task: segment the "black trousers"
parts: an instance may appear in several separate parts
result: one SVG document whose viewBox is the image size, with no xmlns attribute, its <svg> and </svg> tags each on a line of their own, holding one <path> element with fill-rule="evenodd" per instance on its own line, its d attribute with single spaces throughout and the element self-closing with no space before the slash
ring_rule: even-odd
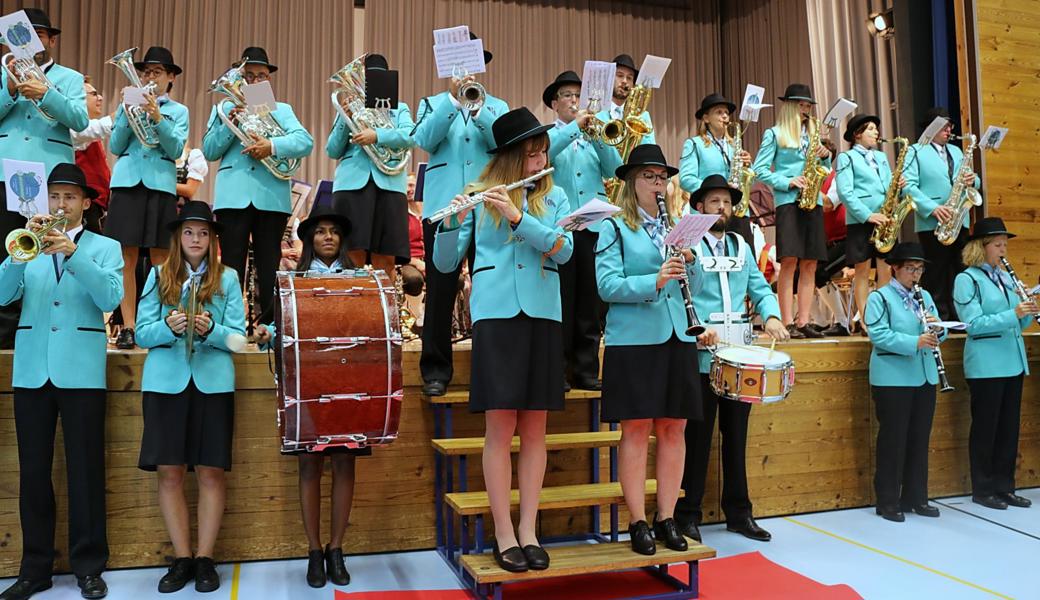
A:
<svg viewBox="0 0 1040 600">
<path fill-rule="evenodd" d="M 439 381 L 450 382 L 453 375 L 451 336 L 452 318 L 462 265 L 451 273 L 441 273 L 434 264 L 432 256 L 438 224 L 430 224 L 423 221 L 423 235 L 427 268 L 426 279 L 426 293 L 420 364 L 421 375 L 424 382 Z M 466 254 L 472 268 L 474 249 L 472 242 Z"/>
<path fill-rule="evenodd" d="M 16 329 L 20 318 L 21 308 L 21 299 L 8 305 L 0 307 L 0 349 L 13 349 Z M 26 219 L 21 214 L 6 210 L 6 185 L 0 183 L 0 239 L 4 239 L 12 230 L 26 226 Z M 0 261 L 5 260 L 8 256 L 6 244 L 0 244 Z"/>
<path fill-rule="evenodd" d="M 973 494 L 981 496 L 997 493 L 1010 493 L 1015 491 L 1015 472 L 1020 424 L 1020 413 L 1023 384 L 1023 374 L 1011 377 L 967 379 L 970 391 L 972 420 L 969 435 L 969 455 Z"/>
<path fill-rule="evenodd" d="M 594 249 L 598 239 L 598 233 L 586 230 L 573 232 L 574 249 L 570 260 L 560 266 L 563 342 L 564 354 L 571 381 L 586 381 L 598 379 L 600 366 L 599 355 L 601 332 L 599 315 L 602 309 L 596 281 Z"/>
<path fill-rule="evenodd" d="M 109 555 L 106 533 L 105 474 L 104 438 L 105 430 L 106 392 L 100 389 L 59 389 L 48 381 L 42 388 L 14 388 L 13 398 L 20 471 L 19 509 L 24 550 L 18 577 L 34 581 L 51 578 L 56 552 L 54 546 L 56 515 L 54 491 L 51 477 L 57 419 L 61 417 L 65 452 L 68 501 L 69 558 L 73 573 L 78 577 L 100 574 L 105 568 Z"/>
<path fill-rule="evenodd" d="M 956 275 L 964 270 L 961 253 L 967 241 L 968 229 L 963 227 L 956 240 L 951 245 L 946 246 L 937 241 L 933 231 L 926 231 L 918 232 L 918 236 L 924 250 L 925 258 L 930 261 L 921 279 L 922 286 L 930 292 L 938 310 L 941 320 L 957 320 L 952 293 Z"/>
<path fill-rule="evenodd" d="M 923 504 L 927 501 L 928 459 L 929 441 L 936 401 L 935 385 L 926 384 L 918 387 L 891 387 L 873 386 L 872 390 L 879 427 L 876 445 L 876 467 L 874 481 L 877 505 L 887 507 L 908 507 Z"/>
<path fill-rule="evenodd" d="M 215 211 L 217 220 L 223 228 L 220 238 L 221 262 L 237 271 L 243 290 L 247 287 L 246 265 L 249 243 L 252 239 L 254 260 L 256 267 L 256 291 L 260 305 L 262 322 L 268 322 L 273 316 L 273 306 L 276 282 L 276 274 L 281 258 L 281 244 L 288 218 L 288 214 L 276 212 L 259 210 L 251 205 L 243 209 L 222 209 Z"/>
<path fill-rule="evenodd" d="M 727 523 L 736 523 L 753 515 L 753 507 L 749 497 L 746 468 L 746 455 L 747 433 L 751 404 L 721 398 L 712 391 L 707 373 L 700 376 L 704 415 L 703 421 L 689 421 L 685 430 L 686 444 L 686 455 L 682 485 L 685 495 L 677 501 L 676 515 L 679 520 L 699 524 L 703 521 L 702 505 L 711 450 L 714 426 L 717 412 L 722 443 L 722 472 L 723 486 L 721 504 Z"/>
</svg>

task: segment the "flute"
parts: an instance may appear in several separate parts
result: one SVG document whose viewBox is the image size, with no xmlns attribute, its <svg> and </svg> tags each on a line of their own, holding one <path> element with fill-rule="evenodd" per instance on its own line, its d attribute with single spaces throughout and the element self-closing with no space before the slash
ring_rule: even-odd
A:
<svg viewBox="0 0 1040 600">
<path fill-rule="evenodd" d="M 940 383 L 940 392 L 944 393 L 955 390 L 948 380 L 944 363 L 940 349 L 937 347 L 932 349 L 933 356 L 936 363 L 937 370 Z M 920 311 L 919 315 L 925 334 L 929 331 L 931 326 L 927 319 L 928 315 L 926 310 L 922 291 L 918 284 L 914 284 L 913 289 L 914 296 L 920 307 Z"/>
<path fill-rule="evenodd" d="M 463 202 L 453 203 L 437 211 L 427 218 L 426 222 L 431 224 L 439 222 L 447 218 L 472 208 L 484 202 L 486 198 L 485 192 L 479 192 L 468 196 Z M 554 171 L 554 167 L 549 167 L 524 179 L 505 186 L 505 191 L 508 192 L 527 185 L 538 180 Z"/>
</svg>

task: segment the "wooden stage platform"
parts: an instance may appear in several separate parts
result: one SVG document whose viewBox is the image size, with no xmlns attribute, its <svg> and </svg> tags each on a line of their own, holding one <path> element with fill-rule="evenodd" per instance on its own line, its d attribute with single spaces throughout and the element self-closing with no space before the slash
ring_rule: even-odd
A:
<svg viewBox="0 0 1040 600">
<path fill-rule="evenodd" d="M 798 341 L 777 346 L 794 357 L 798 380 L 789 400 L 753 409 L 748 452 L 749 481 L 756 515 L 767 516 L 871 505 L 875 422 L 867 378 L 870 343 L 861 337 L 817 341 Z M 280 456 L 276 434 L 274 387 L 267 354 L 249 351 L 238 356 L 234 466 L 229 474 L 228 507 L 215 558 L 235 561 L 305 556 L 307 548 L 299 517 L 295 458 Z M 419 393 L 418 345 L 411 341 L 404 352 L 405 398 L 399 441 L 358 462 L 358 486 L 345 549 L 351 554 L 434 547 L 434 489 L 433 413 Z M 108 529 L 112 568 L 164 564 L 172 553 L 157 505 L 155 475 L 136 469 L 142 426 L 139 384 L 145 352 L 109 351 L 108 383 L 107 472 Z M 939 396 L 932 435 L 929 491 L 932 496 L 962 495 L 970 490 L 967 458 L 968 396 L 960 365 L 963 336 L 943 344 L 944 357 L 957 391 Z M 18 465 L 10 386 L 11 352 L 1 352 L 0 367 L 0 577 L 16 575 L 21 548 L 18 512 Z M 1027 379 L 1023 403 L 1018 486 L 1040 486 L 1040 401 L 1035 377 Z M 546 486 L 587 482 L 591 454 L 560 451 L 549 455 Z M 543 511 L 542 535 L 557 535 L 587 529 L 590 517 L 586 509 Z M 549 432 L 588 431 L 588 400 L 572 400 L 563 412 L 550 415 Z M 59 568 L 67 570 L 65 554 L 67 532 L 63 450 L 59 441 L 55 464 L 59 518 L 58 534 Z M 720 520 L 717 450 L 705 503 L 707 521 Z M 482 419 L 457 408 L 454 436 L 482 436 Z M 456 383 L 469 380 L 469 347 L 456 347 Z M 1040 334 L 1027 334 L 1027 348 L 1034 371 L 1040 358 Z M 483 489 L 477 462 L 470 471 L 470 489 Z"/>
</svg>

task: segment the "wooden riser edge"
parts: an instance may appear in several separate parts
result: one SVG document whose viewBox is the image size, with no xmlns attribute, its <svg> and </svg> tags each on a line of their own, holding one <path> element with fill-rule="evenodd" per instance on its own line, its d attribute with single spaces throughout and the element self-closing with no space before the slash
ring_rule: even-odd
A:
<svg viewBox="0 0 1040 600">
<path fill-rule="evenodd" d="M 539 510 L 545 510 L 599 506 L 624 503 L 624 496 L 619 482 L 607 482 L 603 483 L 568 485 L 542 488 L 539 504 Z M 444 495 L 444 503 L 460 516 L 472 516 L 490 513 L 490 508 L 486 491 L 458 492 Z M 657 481 L 651 479 L 646 481 L 646 496 L 657 496 Z M 514 488 L 511 492 L 511 507 L 519 507 L 519 491 Z M 683 496 L 682 489 L 678 495 Z"/>
</svg>

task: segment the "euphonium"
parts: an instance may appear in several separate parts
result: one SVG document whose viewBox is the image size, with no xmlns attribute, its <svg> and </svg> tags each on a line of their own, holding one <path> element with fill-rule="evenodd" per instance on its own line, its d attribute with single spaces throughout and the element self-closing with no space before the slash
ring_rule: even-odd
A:
<svg viewBox="0 0 1040 600">
<path fill-rule="evenodd" d="M 623 163 L 627 162 L 629 156 L 632 150 L 641 143 L 642 139 L 653 132 L 653 128 L 641 119 L 641 115 L 646 111 L 652 95 L 652 89 L 643 85 L 636 85 L 630 92 L 624 104 L 621 119 L 615 119 L 604 124 L 602 132 L 603 140 L 608 145 L 615 146 Z M 623 181 L 615 177 L 608 179 L 605 183 L 605 190 L 611 203 L 616 204 L 623 186 Z"/>
<path fill-rule="evenodd" d="M 735 129 L 733 158 L 731 159 L 728 183 L 742 192 L 741 200 L 733 208 L 733 216 L 742 218 L 747 216 L 749 211 L 752 182 L 756 176 L 750 168 L 746 167 L 737 156 L 743 152 L 742 143 L 742 137 L 744 130 L 739 121 L 734 124 Z"/>
<path fill-rule="evenodd" d="M 7 53 L 0 59 L 9 79 L 17 85 L 32 80 L 37 80 L 47 85 L 48 89 L 53 87 L 42 68 L 31 58 L 14 58 L 13 53 Z M 44 119 L 48 121 L 55 121 L 54 117 L 47 112 L 41 105 L 39 100 L 30 100 Z"/>
<path fill-rule="evenodd" d="M 982 204 L 982 196 L 974 187 L 965 185 L 962 181 L 963 176 L 972 172 L 973 155 L 976 145 L 977 139 L 974 134 L 970 134 L 966 137 L 951 136 L 949 140 L 960 139 L 968 139 L 968 146 L 964 151 L 959 170 L 954 177 L 949 195 L 944 205 L 953 212 L 953 217 L 947 221 L 938 223 L 934 233 L 937 240 L 944 245 L 950 245 L 954 243 L 959 235 L 966 214 L 973 208 Z"/>
<path fill-rule="evenodd" d="M 58 209 L 54 215 L 39 215 L 39 220 L 35 217 L 27 223 L 26 227 L 13 230 L 6 236 L 5 243 L 8 253 L 13 259 L 22 262 L 27 262 L 36 258 L 48 246 L 43 241 L 44 236 L 51 230 L 59 229 L 64 232 L 67 225 L 67 218 L 62 210 Z"/>
<path fill-rule="evenodd" d="M 886 191 L 885 199 L 879 212 L 890 220 L 885 225 L 875 225 L 869 240 L 880 253 L 887 253 L 893 248 L 898 238 L 902 223 L 909 214 L 915 209 L 915 205 L 911 198 L 908 194 L 904 195 L 899 185 L 905 165 L 905 161 L 909 145 L 908 139 L 904 137 L 897 137 L 891 140 L 880 140 L 881 143 L 892 142 L 901 146 L 892 175 L 892 179 Z"/>
<path fill-rule="evenodd" d="M 822 166 L 818 153 L 821 143 L 821 123 L 814 117 L 809 117 L 810 137 L 806 152 L 805 161 L 802 175 L 805 180 L 805 187 L 800 190 L 797 199 L 798 206 L 803 210 L 810 211 L 818 206 L 819 197 L 824 181 L 829 173 L 828 169 Z"/>
<path fill-rule="evenodd" d="M 221 120 L 245 147 L 251 145 L 259 138 L 268 139 L 285 135 L 285 131 L 268 111 L 254 111 L 249 108 L 241 88 L 245 82 L 242 69 L 243 65 L 232 67 L 210 85 L 209 92 L 222 94 L 232 101 L 233 108 L 243 109 L 233 118 L 228 116 L 223 109 L 222 102 L 218 103 L 216 113 Z M 301 162 L 299 158 L 281 158 L 271 155 L 259 161 L 278 179 L 287 180 L 299 169 Z"/>
<path fill-rule="evenodd" d="M 337 85 L 337 89 L 331 95 L 332 102 L 352 134 L 356 134 L 365 129 L 394 129 L 395 125 L 389 118 L 389 106 L 385 107 L 367 108 L 364 62 L 367 54 L 363 54 L 344 66 L 330 77 L 328 81 Z M 379 171 L 389 176 L 394 176 L 403 172 L 407 167 L 411 157 L 411 149 L 397 149 L 378 144 L 360 146 Z"/>
<path fill-rule="evenodd" d="M 475 81 L 468 81 L 460 85 L 458 89 L 457 100 L 460 104 L 463 110 L 472 112 L 477 111 L 484 105 L 486 97 L 486 90 L 483 85 Z M 453 79 L 458 82 L 463 81 L 469 74 L 467 70 L 463 67 L 457 66 L 453 68 Z"/>
<path fill-rule="evenodd" d="M 142 145 L 149 148 L 153 148 L 160 144 L 155 124 L 143 106 L 129 105 L 124 105 L 123 108 L 130 127 Z M 134 47 L 124 51 L 112 57 L 107 63 L 115 66 L 121 70 L 134 87 L 142 88 L 146 93 L 155 94 L 157 85 L 153 82 L 143 86 L 133 62 L 133 57 L 138 48 Z"/>
</svg>

